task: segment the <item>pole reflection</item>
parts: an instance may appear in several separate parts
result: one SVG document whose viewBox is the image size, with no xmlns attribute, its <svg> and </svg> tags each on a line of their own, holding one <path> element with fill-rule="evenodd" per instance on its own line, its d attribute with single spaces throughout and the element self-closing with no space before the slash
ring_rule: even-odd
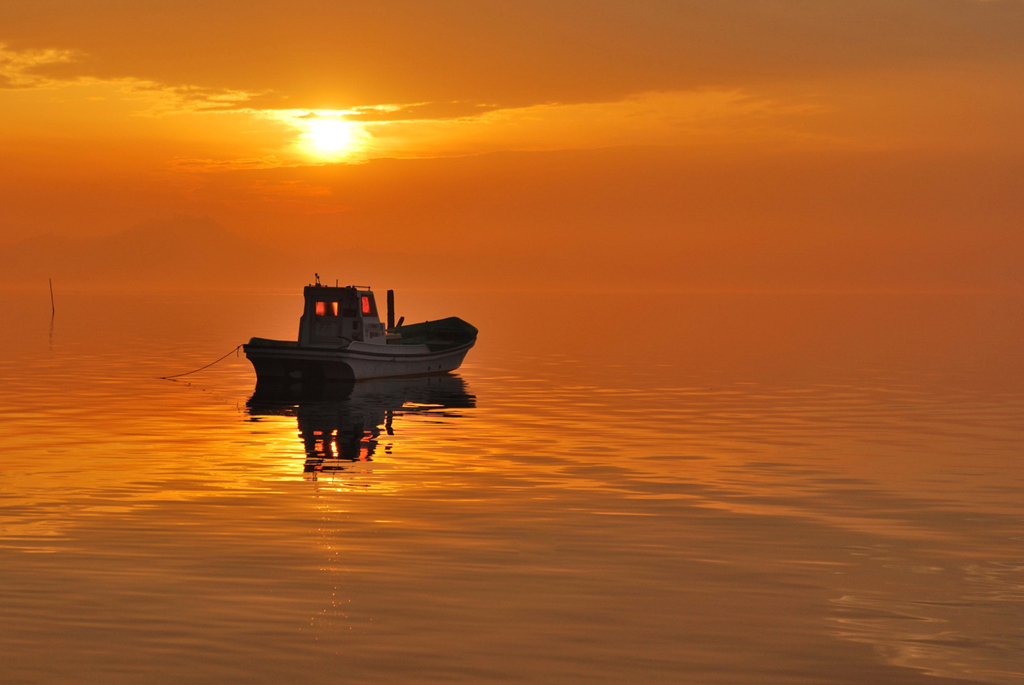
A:
<svg viewBox="0 0 1024 685">
<path fill-rule="evenodd" d="M 307 478 L 316 480 L 319 474 L 343 471 L 350 463 L 372 461 L 378 449 L 381 434 L 394 435 L 393 417 L 414 413 L 429 413 L 442 416 L 459 416 L 450 411 L 476 407 L 476 401 L 462 378 L 454 375 L 331 383 L 314 388 L 258 386 L 247 404 L 249 416 L 295 416 L 306 457 L 303 471 Z"/>
</svg>

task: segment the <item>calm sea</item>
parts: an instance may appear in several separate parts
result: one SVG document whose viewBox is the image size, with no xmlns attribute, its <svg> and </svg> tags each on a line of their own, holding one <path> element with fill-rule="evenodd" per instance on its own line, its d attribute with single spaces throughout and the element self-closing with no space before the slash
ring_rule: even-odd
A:
<svg viewBox="0 0 1024 685">
<path fill-rule="evenodd" d="M 687 683 L 1024 683 L 1024 298 L 990 295 L 543 293 L 397 293 L 399 313 L 411 321 L 457 314 L 481 328 L 479 343 L 455 376 L 360 384 L 346 400 L 295 404 L 250 401 L 256 377 L 242 355 L 175 382 L 157 378 L 201 366 L 252 337 L 295 337 L 302 293 L 66 291 L 59 282 L 53 322 L 45 287 L 0 293 L 0 681 L 4 683 L 317 683 L 362 682 Z"/>
</svg>

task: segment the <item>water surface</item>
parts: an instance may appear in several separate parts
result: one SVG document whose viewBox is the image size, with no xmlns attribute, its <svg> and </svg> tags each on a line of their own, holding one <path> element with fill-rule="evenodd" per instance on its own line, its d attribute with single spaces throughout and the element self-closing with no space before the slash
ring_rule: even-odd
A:
<svg viewBox="0 0 1024 685">
<path fill-rule="evenodd" d="M 98 682 L 476 682 L 911 683 L 1024 681 L 1024 376 L 1024 302 L 1018 297 L 987 295 L 853 295 L 442 293 L 399 293 L 399 313 L 412 320 L 458 314 L 481 328 L 480 341 L 457 376 L 360 384 L 346 400 L 294 403 L 253 402 L 254 375 L 243 355 L 173 383 L 158 377 L 204 365 L 253 335 L 294 338 L 302 293 L 59 291 L 52 325 L 46 290 L 5 291 L 0 304 L 0 666 L 3 683 Z"/>
</svg>

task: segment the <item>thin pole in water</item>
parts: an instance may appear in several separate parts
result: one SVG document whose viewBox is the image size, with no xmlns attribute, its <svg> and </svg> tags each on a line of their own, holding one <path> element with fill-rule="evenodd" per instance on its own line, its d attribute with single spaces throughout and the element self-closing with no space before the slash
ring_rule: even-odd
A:
<svg viewBox="0 0 1024 685">
<path fill-rule="evenodd" d="M 52 283 L 52 278 L 48 278 L 51 298 L 51 314 L 55 316 L 55 309 L 53 292 Z"/>
</svg>

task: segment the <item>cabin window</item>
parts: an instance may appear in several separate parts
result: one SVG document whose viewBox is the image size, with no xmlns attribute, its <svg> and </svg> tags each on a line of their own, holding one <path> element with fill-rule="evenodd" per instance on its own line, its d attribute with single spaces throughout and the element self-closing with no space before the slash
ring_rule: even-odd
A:
<svg viewBox="0 0 1024 685">
<path fill-rule="evenodd" d="M 315 303 L 315 315 L 323 317 L 336 317 L 338 313 L 338 302 L 325 302 L 319 301 Z"/>
<path fill-rule="evenodd" d="M 368 293 L 361 295 L 361 311 L 363 315 L 377 316 L 377 311 L 374 298 L 373 293 Z"/>
</svg>

